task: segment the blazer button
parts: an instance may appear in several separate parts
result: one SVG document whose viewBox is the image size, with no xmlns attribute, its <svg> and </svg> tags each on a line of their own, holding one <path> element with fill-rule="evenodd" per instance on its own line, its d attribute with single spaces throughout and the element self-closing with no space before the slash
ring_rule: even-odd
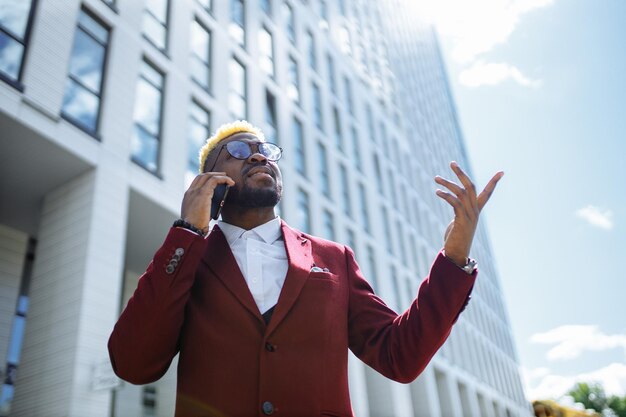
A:
<svg viewBox="0 0 626 417">
<path fill-rule="evenodd" d="M 168 274 L 172 274 L 174 272 L 175 268 L 173 265 L 169 264 L 168 264 L 166 268 L 166 273 Z"/>
<path fill-rule="evenodd" d="M 262 410 L 265 415 L 269 415 L 273 414 L 274 410 L 274 407 L 272 403 L 268 401 L 267 401 L 262 404 Z"/>
<path fill-rule="evenodd" d="M 268 342 L 268 343 L 265 344 L 265 349 L 270 352 L 274 352 L 276 349 L 276 347 Z"/>
<path fill-rule="evenodd" d="M 181 256 L 184 254 L 184 249 L 182 248 L 178 248 L 175 250 L 175 254 Z"/>
</svg>

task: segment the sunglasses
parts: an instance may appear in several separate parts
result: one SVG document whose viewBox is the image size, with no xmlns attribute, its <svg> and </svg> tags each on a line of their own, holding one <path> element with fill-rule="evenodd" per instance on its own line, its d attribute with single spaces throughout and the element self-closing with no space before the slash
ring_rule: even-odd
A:
<svg viewBox="0 0 626 417">
<path fill-rule="evenodd" d="M 225 148 L 232 157 L 241 160 L 248 159 L 253 153 L 253 146 L 256 146 L 257 152 L 264 156 L 268 160 L 274 162 L 278 161 L 282 156 L 282 148 L 275 144 L 267 142 L 255 142 L 251 143 L 242 141 L 235 140 L 221 146 L 217 157 L 213 166 L 209 171 L 213 171 L 216 164 L 223 149 Z"/>
<path fill-rule="evenodd" d="M 241 141 L 232 141 L 222 146 L 222 148 L 226 146 L 227 152 L 233 157 L 241 160 L 249 158 L 253 153 L 253 146 L 257 146 L 257 152 L 266 157 L 269 161 L 276 162 L 282 157 L 282 148 L 281 148 L 275 144 L 267 142 L 258 142 L 252 143 Z"/>
</svg>

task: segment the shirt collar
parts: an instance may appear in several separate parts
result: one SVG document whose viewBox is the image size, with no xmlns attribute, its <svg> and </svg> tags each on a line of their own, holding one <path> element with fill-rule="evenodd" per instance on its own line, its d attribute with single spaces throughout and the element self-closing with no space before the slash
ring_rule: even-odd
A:
<svg viewBox="0 0 626 417">
<path fill-rule="evenodd" d="M 278 216 L 273 219 L 250 230 L 249 231 L 234 225 L 227 223 L 220 219 L 217 223 L 228 241 L 229 245 L 232 245 L 237 239 L 241 238 L 247 232 L 253 232 L 261 238 L 266 243 L 271 244 L 282 237 L 281 227 L 281 218 Z"/>
</svg>

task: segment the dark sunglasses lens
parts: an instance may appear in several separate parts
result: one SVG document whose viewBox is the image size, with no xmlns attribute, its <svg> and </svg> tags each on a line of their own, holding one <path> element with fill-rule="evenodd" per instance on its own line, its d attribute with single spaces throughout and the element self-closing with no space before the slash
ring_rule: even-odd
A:
<svg viewBox="0 0 626 417">
<path fill-rule="evenodd" d="M 250 148 L 248 144 L 244 142 L 238 141 L 232 141 L 227 144 L 226 147 L 231 156 L 238 159 L 247 159 L 251 154 Z"/>
<path fill-rule="evenodd" d="M 278 161 L 282 155 L 282 151 L 277 145 L 270 143 L 260 143 L 259 146 L 259 152 L 263 154 L 267 158 L 272 161 Z"/>
</svg>

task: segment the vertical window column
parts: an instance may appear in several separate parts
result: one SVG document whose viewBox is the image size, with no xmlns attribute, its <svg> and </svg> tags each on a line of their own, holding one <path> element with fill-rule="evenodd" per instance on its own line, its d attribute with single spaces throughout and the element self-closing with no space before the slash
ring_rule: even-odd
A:
<svg viewBox="0 0 626 417">
<path fill-rule="evenodd" d="M 319 171 L 320 179 L 321 183 L 320 184 L 321 190 L 326 196 L 330 198 L 330 178 L 328 170 L 328 163 L 326 149 L 324 145 L 320 141 L 317 144 L 318 149 Z"/>
<path fill-rule="evenodd" d="M 78 26 L 75 34 L 73 47 L 69 65 L 69 72 L 61 112 L 63 117 L 94 136 L 97 132 L 101 105 L 101 97 L 103 88 L 104 70 L 109 39 L 109 30 L 82 9 L 78 19 Z"/>
<path fill-rule="evenodd" d="M 314 82 L 312 85 L 312 103 L 314 119 L 315 125 L 321 130 L 323 130 L 323 122 L 321 97 L 321 93 L 319 88 Z"/>
<path fill-rule="evenodd" d="M 210 31 L 196 20 L 194 20 L 191 27 L 191 66 L 190 70 L 192 80 L 194 81 L 201 87 L 210 93 L 211 63 L 210 58 L 211 38 Z"/>
<path fill-rule="evenodd" d="M 148 0 L 144 11 L 143 30 L 143 35 L 156 47 L 164 53 L 167 49 L 168 13 L 169 4 L 169 0 Z"/>
<path fill-rule="evenodd" d="M 259 56 L 259 65 L 261 69 L 271 77 L 274 77 L 275 70 L 274 69 L 274 64 L 273 41 L 271 33 L 264 27 L 262 27 L 259 32 L 258 36 Z"/>
<path fill-rule="evenodd" d="M 230 7 L 231 19 L 228 28 L 229 33 L 232 37 L 240 46 L 245 47 L 245 17 L 244 0 L 230 0 Z"/>
<path fill-rule="evenodd" d="M 24 0 L 19 1 L 5 0 L 0 0 L 0 78 L 18 88 L 21 77 L 25 52 L 32 22 L 32 1 Z"/>
<path fill-rule="evenodd" d="M 265 111 L 265 125 L 263 130 L 268 141 L 274 143 L 279 144 L 278 131 L 276 101 L 275 96 L 268 91 L 270 90 L 266 90 Z"/>
<path fill-rule="evenodd" d="M 200 171 L 199 160 L 199 149 L 203 146 L 210 134 L 210 113 L 192 100 L 190 110 L 189 128 L 188 137 L 188 157 L 187 170 L 185 176 L 185 182 L 186 188 Z"/>
<path fill-rule="evenodd" d="M 247 115 L 246 106 L 247 99 L 246 92 L 246 68 L 237 59 L 233 57 L 230 62 L 230 71 L 229 100 L 229 109 L 234 118 L 241 119 L 246 119 L 246 113 Z"/>
<path fill-rule="evenodd" d="M 298 119 L 294 117 L 293 120 L 293 130 L 294 152 L 294 162 L 296 171 L 300 173 L 302 176 L 306 177 L 306 161 L 304 145 L 303 128 L 302 123 Z"/>
<path fill-rule="evenodd" d="M 286 31 L 288 39 L 290 40 L 292 44 L 296 43 L 295 17 L 294 15 L 293 8 L 289 4 L 285 2 L 282 7 L 282 12 L 286 27 Z"/>
<path fill-rule="evenodd" d="M 300 91 L 298 70 L 298 66 L 297 62 L 294 58 L 290 56 L 288 64 L 288 75 L 287 92 L 287 96 L 296 103 L 300 103 Z"/>
<path fill-rule="evenodd" d="M 137 86 L 136 100 L 134 114 L 134 129 L 133 136 L 131 140 L 131 159 L 138 164 L 154 174 L 158 174 L 160 145 L 162 104 L 163 100 L 164 76 L 150 64 L 143 60 L 141 65 L 140 76 Z"/>
</svg>

